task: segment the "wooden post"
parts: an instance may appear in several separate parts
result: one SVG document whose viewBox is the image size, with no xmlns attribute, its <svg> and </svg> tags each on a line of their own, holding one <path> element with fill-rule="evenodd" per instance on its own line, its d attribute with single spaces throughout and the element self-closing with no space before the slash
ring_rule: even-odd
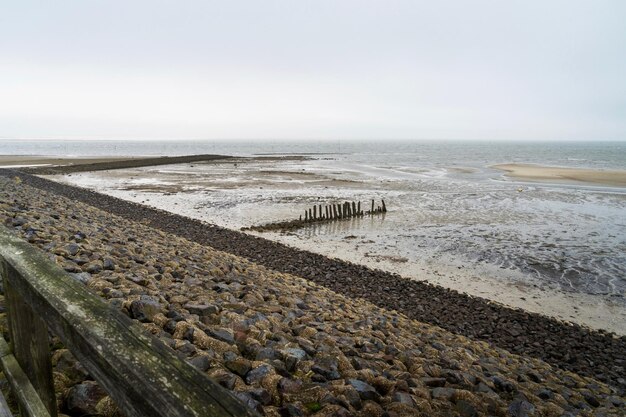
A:
<svg viewBox="0 0 626 417">
<path fill-rule="evenodd" d="M 339 218 L 342 219 L 343 217 L 343 209 L 342 211 L 343 207 L 342 206 L 338 204 L 337 206 L 338 208 Z"/>
<path fill-rule="evenodd" d="M 337 208 L 335 204 L 333 204 L 332 207 L 333 213 L 333 217 L 334 219 L 338 219 L 338 215 Z"/>
<path fill-rule="evenodd" d="M 382 201 L 382 212 L 387 212 L 386 206 L 384 200 L 380 200 Z"/>
<path fill-rule="evenodd" d="M 0 417 L 13 417 L 10 411 L 10 409 L 8 405 L 4 396 L 0 392 Z"/>
<path fill-rule="evenodd" d="M 357 207 L 357 212 L 359 216 L 362 216 L 363 214 L 361 210 L 361 203 L 359 200 Z"/>
<path fill-rule="evenodd" d="M 371 209 L 370 214 L 372 214 L 373 216 L 374 212 L 374 200 L 372 200 L 371 205 Z"/>
<path fill-rule="evenodd" d="M 0 338 L 0 361 L 4 375 L 9 385 L 17 403 L 20 409 L 20 415 L 24 417 L 50 417 L 50 414 L 30 381 L 13 355 L 10 348 L 2 336 Z M 1 417 L 13 417 L 3 396 L 1 397 L 2 407 L 6 408 L 0 414 Z"/>
<path fill-rule="evenodd" d="M 313 220 L 316 220 L 317 218 L 317 205 L 314 205 L 313 208 Z"/>
<path fill-rule="evenodd" d="M 355 217 L 358 215 L 356 204 L 353 200 L 352 205 L 352 216 Z"/>
<path fill-rule="evenodd" d="M 313 218 L 312 209 L 309 208 L 309 220 L 311 221 L 315 220 Z"/>
<path fill-rule="evenodd" d="M 299 216 L 299 221 L 302 222 L 302 215 Z"/>
<path fill-rule="evenodd" d="M 9 333 L 11 340 L 11 349 L 18 363 L 30 381 L 52 417 L 57 417 L 57 407 L 52 374 L 52 368 L 50 354 L 48 330 L 46 325 L 23 300 L 19 293 L 14 290 L 9 280 L 15 280 L 19 279 L 15 270 L 3 260 L 1 267 L 2 271 L 5 301 L 7 310 Z"/>
<path fill-rule="evenodd" d="M 319 218 L 323 220 L 322 205 L 319 205 Z"/>
<path fill-rule="evenodd" d="M 309 211 L 305 210 L 305 222 L 308 222 L 308 212 Z"/>
</svg>

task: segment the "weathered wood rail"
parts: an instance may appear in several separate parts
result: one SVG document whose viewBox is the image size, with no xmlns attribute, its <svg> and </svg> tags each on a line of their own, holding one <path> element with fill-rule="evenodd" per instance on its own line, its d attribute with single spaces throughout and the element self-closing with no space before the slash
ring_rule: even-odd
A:
<svg viewBox="0 0 626 417">
<path fill-rule="evenodd" d="M 189 364 L 179 358 L 159 340 L 145 332 L 142 327 L 111 307 L 50 261 L 38 250 L 0 226 L 0 268 L 8 317 L 10 346 L 0 336 L 0 362 L 23 417 L 56 417 L 57 406 L 53 387 L 49 345 L 49 331 L 55 334 L 98 382 L 109 394 L 124 414 L 130 417 L 148 416 L 152 417 L 259 416 L 228 391 Z"/>
<path fill-rule="evenodd" d="M 267 231 L 272 230 L 286 230 L 299 228 L 311 223 L 327 222 L 369 216 L 373 216 L 387 212 L 385 201 L 381 199 L 381 205 L 376 205 L 375 200 L 371 200 L 371 209 L 366 211 L 361 209 L 361 202 L 347 201 L 342 203 L 326 205 L 315 205 L 308 209 L 304 210 L 304 218 L 301 214 L 298 219 L 287 221 L 271 223 L 247 228 L 241 230 Z"/>
</svg>

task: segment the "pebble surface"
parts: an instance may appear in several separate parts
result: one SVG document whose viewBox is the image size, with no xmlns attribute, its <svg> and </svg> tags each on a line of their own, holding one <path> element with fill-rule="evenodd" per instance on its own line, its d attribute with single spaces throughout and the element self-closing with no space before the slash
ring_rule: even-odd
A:
<svg viewBox="0 0 626 417">
<path fill-rule="evenodd" d="M 50 258 L 118 310 L 143 324 L 146 329 L 199 369 L 235 393 L 245 404 L 267 416 L 475 416 L 479 415 L 512 416 L 623 415 L 626 409 L 619 388 L 558 368 L 534 358 L 512 354 L 504 350 L 410 318 L 400 312 L 379 307 L 364 299 L 350 298 L 298 276 L 285 273 L 148 226 L 150 221 L 134 222 L 68 198 L 28 186 L 19 179 L 0 177 L 0 222 L 48 254 Z M 93 413 L 118 415 L 112 403 L 64 348 L 54 352 L 55 378 L 61 408 L 70 415 Z M 328 270 L 329 281 L 335 272 Z"/>
</svg>

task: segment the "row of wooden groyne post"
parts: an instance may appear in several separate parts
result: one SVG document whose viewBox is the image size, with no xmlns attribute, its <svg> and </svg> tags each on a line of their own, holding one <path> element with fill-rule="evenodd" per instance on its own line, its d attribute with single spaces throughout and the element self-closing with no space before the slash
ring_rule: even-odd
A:
<svg viewBox="0 0 626 417">
<path fill-rule="evenodd" d="M 310 222 L 314 222 L 326 220 L 332 220 L 347 219 L 357 217 L 362 217 L 366 215 L 371 215 L 383 213 L 387 211 L 384 200 L 381 200 L 381 205 L 375 206 L 375 200 L 371 200 L 371 208 L 368 212 L 361 209 L 361 202 L 345 202 L 342 204 L 320 205 L 315 205 L 311 208 L 305 210 L 304 219 L 302 215 L 300 216 L 299 221 Z"/>
<path fill-rule="evenodd" d="M 375 200 L 372 200 L 370 210 L 362 210 L 361 206 L 361 202 L 345 202 L 337 204 L 323 205 L 316 205 L 304 211 L 304 216 L 300 215 L 298 219 L 242 228 L 244 230 L 264 231 L 297 229 L 311 223 L 326 222 L 381 214 L 387 212 L 387 208 L 383 199 L 380 205 L 376 205 Z"/>
</svg>

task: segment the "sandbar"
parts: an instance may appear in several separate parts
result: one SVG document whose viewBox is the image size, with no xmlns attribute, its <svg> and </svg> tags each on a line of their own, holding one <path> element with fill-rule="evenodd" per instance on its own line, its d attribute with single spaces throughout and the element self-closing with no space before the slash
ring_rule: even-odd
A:
<svg viewBox="0 0 626 417">
<path fill-rule="evenodd" d="M 51 156 L 19 155 L 0 155 L 0 167 L 5 168 L 20 168 L 27 167 L 50 166 L 62 166 L 82 164 L 88 164 L 135 159 L 131 157 L 121 157 L 117 156 L 103 157 L 73 157 Z"/>
<path fill-rule="evenodd" d="M 505 176 L 517 179 L 529 181 L 566 183 L 584 183 L 618 187 L 626 187 L 626 170 L 607 170 L 580 168 L 575 168 L 544 166 L 531 164 L 523 164 L 511 163 L 509 164 L 502 164 L 492 165 L 492 167 L 506 172 Z"/>
</svg>

